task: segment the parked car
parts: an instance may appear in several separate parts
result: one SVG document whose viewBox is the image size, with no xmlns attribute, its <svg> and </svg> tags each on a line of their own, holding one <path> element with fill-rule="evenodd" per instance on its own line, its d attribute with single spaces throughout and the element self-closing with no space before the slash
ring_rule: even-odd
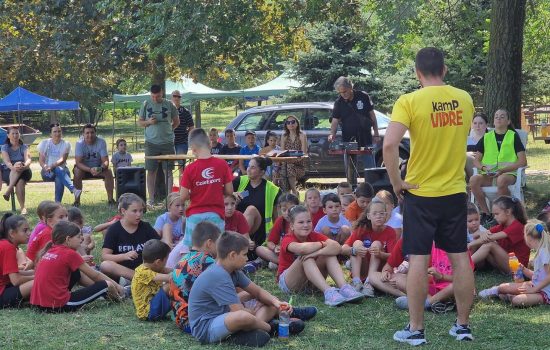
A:
<svg viewBox="0 0 550 350">
<path fill-rule="evenodd" d="M 330 155 L 328 137 L 330 131 L 333 103 L 327 102 L 309 102 L 307 103 L 292 103 L 253 107 L 241 113 L 231 121 L 227 127 L 235 129 L 237 143 L 245 146 L 245 130 L 255 130 L 257 137 L 257 144 L 263 146 L 265 142 L 265 135 L 268 130 L 274 131 L 279 137 L 283 132 L 283 125 L 289 115 L 295 115 L 300 121 L 301 129 L 305 131 L 307 136 L 309 159 L 306 170 L 306 178 L 325 177 L 345 177 L 342 155 Z M 383 138 L 390 119 L 381 112 L 375 110 L 380 136 Z M 402 160 L 408 159 L 410 151 L 410 141 L 407 133 L 400 144 L 399 155 Z M 383 161 L 381 145 L 377 145 L 374 151 L 377 166 L 381 166 Z M 339 127 L 337 134 L 336 141 L 341 141 L 341 131 Z M 223 130 L 220 134 L 223 143 L 224 135 Z M 358 169 L 362 169 L 361 160 Z"/>
</svg>

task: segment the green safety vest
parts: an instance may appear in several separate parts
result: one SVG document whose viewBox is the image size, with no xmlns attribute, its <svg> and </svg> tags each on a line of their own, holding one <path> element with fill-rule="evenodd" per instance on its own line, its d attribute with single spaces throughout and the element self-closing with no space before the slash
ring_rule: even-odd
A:
<svg viewBox="0 0 550 350">
<path fill-rule="evenodd" d="M 266 233 L 268 235 L 273 225 L 272 214 L 273 216 L 274 203 L 277 195 L 280 189 L 275 184 L 268 180 L 266 180 L 265 201 L 265 208 L 264 221 Z M 241 192 L 245 190 L 250 181 L 248 175 L 244 175 L 240 177 L 239 184 L 237 192 Z"/>
<path fill-rule="evenodd" d="M 514 146 L 515 132 L 510 130 L 507 131 L 505 135 L 499 151 L 496 140 L 495 131 L 493 130 L 484 135 L 484 151 L 482 161 L 482 165 L 486 166 L 487 169 L 493 171 L 499 170 L 517 162 L 518 158 Z M 507 174 L 515 175 L 515 172 L 510 172 Z M 480 172 L 484 174 L 487 172 Z"/>
</svg>

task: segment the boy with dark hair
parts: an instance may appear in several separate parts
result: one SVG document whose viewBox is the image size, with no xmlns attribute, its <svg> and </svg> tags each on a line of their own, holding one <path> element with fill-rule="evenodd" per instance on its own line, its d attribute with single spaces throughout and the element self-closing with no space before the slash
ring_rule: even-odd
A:
<svg viewBox="0 0 550 350">
<path fill-rule="evenodd" d="M 383 156 L 394 192 L 403 202 L 403 253 L 409 255 L 409 271 L 407 275 L 407 294 L 409 313 L 409 325 L 394 334 L 393 340 L 414 345 L 426 343 L 424 331 L 424 305 L 428 291 L 428 269 L 433 242 L 436 247 L 445 251 L 452 264 L 454 291 L 457 308 L 457 318 L 448 333 L 457 340 L 474 340 L 469 324 L 469 316 L 474 294 L 474 280 L 467 245 L 467 201 L 464 171 L 466 160 L 466 145 L 474 110 L 472 98 L 467 92 L 446 84 L 443 79 L 448 69 L 445 65 L 443 51 L 428 46 L 417 53 L 415 62 L 416 74 L 422 88 L 399 97 L 393 108 L 391 121 L 384 136 Z M 412 146 L 405 180 L 401 179 L 399 167 L 399 145 L 406 132 L 410 133 Z"/>
<path fill-rule="evenodd" d="M 277 323 L 271 320 L 277 315 L 282 306 L 289 308 L 292 316 L 292 307 L 287 303 L 280 300 L 254 283 L 240 270 L 246 263 L 248 259 L 248 240 L 242 235 L 231 232 L 224 232 L 218 240 L 217 245 L 217 262 L 196 279 L 189 297 L 189 318 L 192 335 L 204 344 L 220 342 L 231 336 L 230 341 L 238 345 L 254 346 L 261 347 L 267 343 L 277 327 Z M 301 320 L 290 321 L 289 332 L 295 334 L 301 332 L 305 326 Z M 247 292 L 253 300 L 246 301 L 246 308 L 237 295 L 236 288 L 240 288 Z"/>
<path fill-rule="evenodd" d="M 374 196 L 374 191 L 372 187 L 369 183 L 365 182 L 358 185 L 355 191 L 355 199 L 348 207 L 345 212 L 345 217 L 352 223 L 358 219 L 362 213 L 368 206 Z"/>
<path fill-rule="evenodd" d="M 137 317 L 142 320 L 154 321 L 163 320 L 170 310 L 170 302 L 167 293 L 168 293 L 169 271 L 165 266 L 171 248 L 165 243 L 157 239 L 151 239 L 144 243 L 142 252 L 143 264 L 137 267 L 131 284 L 131 291 Z"/>
<path fill-rule="evenodd" d="M 235 138 L 236 140 L 235 130 L 230 128 L 225 130 L 225 138 L 226 144 L 223 145 L 221 149 L 220 154 L 225 155 L 239 155 L 241 150 L 241 146 L 235 142 Z M 239 160 L 227 160 L 227 162 L 230 167 L 232 172 L 238 171 L 239 167 Z"/>
<path fill-rule="evenodd" d="M 351 224 L 341 212 L 341 204 L 339 196 L 333 193 L 329 193 L 322 198 L 323 211 L 326 215 L 321 218 L 315 227 L 314 231 L 323 234 L 329 238 L 335 240 L 341 245 L 347 240 L 351 233 Z"/>
<path fill-rule="evenodd" d="M 490 232 L 486 228 L 481 225 L 481 219 L 479 210 L 475 204 L 469 202 L 467 210 L 467 231 L 468 243 L 469 243 L 478 238 L 479 238 L 480 234 L 484 232 Z"/>
<path fill-rule="evenodd" d="M 337 194 L 340 198 L 341 202 L 344 195 L 353 194 L 353 189 L 350 183 L 348 182 L 340 182 L 337 187 Z"/>
<path fill-rule="evenodd" d="M 211 154 L 215 154 L 216 155 L 221 153 L 221 150 L 223 145 L 222 144 L 218 142 L 219 135 L 218 134 L 218 130 L 215 128 L 211 128 L 209 131 L 208 135 L 210 140 Z"/>
<path fill-rule="evenodd" d="M 118 168 L 126 167 L 130 167 L 133 160 L 132 156 L 127 150 L 127 144 L 126 140 L 121 138 L 116 141 L 116 147 L 117 151 L 112 155 L 111 161 L 113 165 L 113 169 L 116 179 L 116 172 Z"/>
<path fill-rule="evenodd" d="M 179 252 L 186 252 L 186 247 L 192 247 L 192 234 L 194 229 L 197 224 L 203 221 L 209 221 L 215 224 L 223 232 L 225 225 L 225 220 L 224 195 L 233 193 L 233 176 L 226 162 L 220 159 L 212 157 L 210 150 L 210 141 L 204 129 L 196 128 L 189 133 L 189 146 L 197 159 L 185 168 L 180 184 L 180 192 L 182 203 L 190 198 L 190 203 L 186 210 L 186 225 L 184 239 L 173 249 Z"/>
<path fill-rule="evenodd" d="M 197 277 L 215 262 L 216 252 L 216 243 L 221 233 L 218 227 L 210 222 L 205 221 L 196 225 L 192 240 L 193 244 L 190 252 L 184 255 L 172 271 L 170 282 L 170 296 L 172 309 L 176 324 L 181 330 L 187 333 L 191 333 L 188 317 L 188 310 L 189 294 Z"/>
<path fill-rule="evenodd" d="M 246 145 L 242 147 L 240 151 L 240 155 L 259 155 L 260 151 L 260 147 L 256 143 L 256 135 L 255 131 L 251 130 L 246 130 L 245 135 Z M 246 175 L 248 166 L 250 160 L 239 160 L 239 168 L 242 175 Z"/>
</svg>

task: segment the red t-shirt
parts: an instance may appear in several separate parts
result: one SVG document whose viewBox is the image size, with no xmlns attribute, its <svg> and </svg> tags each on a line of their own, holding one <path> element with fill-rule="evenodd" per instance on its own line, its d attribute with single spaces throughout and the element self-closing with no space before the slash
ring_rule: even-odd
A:
<svg viewBox="0 0 550 350">
<path fill-rule="evenodd" d="M 235 210 L 234 214 L 230 217 L 225 217 L 225 230 L 229 231 L 233 231 L 237 232 L 241 234 L 248 234 L 250 230 L 249 224 L 246 220 L 246 219 L 242 213 L 236 210 Z"/>
<path fill-rule="evenodd" d="M 403 243 L 403 241 L 401 237 L 395 244 L 386 262 L 390 267 L 397 268 L 404 260 L 403 251 L 402 247 Z"/>
<path fill-rule="evenodd" d="M 346 240 L 345 244 L 351 247 L 356 240 L 362 241 L 368 238 L 372 242 L 376 241 L 380 241 L 382 243 L 385 252 L 391 252 L 396 242 L 396 233 L 394 229 L 388 226 L 386 226 L 383 231 L 379 232 L 375 232 L 364 227 L 361 227 L 353 231 L 349 238 Z"/>
<path fill-rule="evenodd" d="M 497 225 L 490 228 L 490 232 L 493 233 L 501 232 L 502 231 L 507 234 L 506 238 L 498 240 L 497 242 L 505 251 L 509 253 L 514 252 L 521 264 L 528 266 L 530 251 L 529 247 L 526 244 L 524 238 L 524 225 L 515 219 L 507 228 L 501 225 Z"/>
<path fill-rule="evenodd" d="M 29 243 L 26 255 L 30 260 L 35 261 L 36 258 L 41 249 L 49 242 L 52 240 L 52 227 L 46 226 L 43 230 L 34 237 L 33 241 Z"/>
<path fill-rule="evenodd" d="M 69 286 L 71 273 L 77 270 L 84 262 L 81 256 L 74 250 L 64 245 L 53 245 L 41 258 L 35 271 L 35 276 L 30 301 L 32 305 L 40 306 L 50 308 L 57 308 L 65 306 L 70 298 Z"/>
<path fill-rule="evenodd" d="M 225 160 L 210 157 L 206 159 L 198 159 L 186 166 L 180 182 L 180 186 L 190 190 L 190 204 L 186 211 L 186 216 L 208 212 L 212 212 L 216 213 L 223 219 L 225 218 L 223 196 L 224 196 L 223 189 L 226 184 L 232 182 L 233 176 L 229 167 Z"/>
<path fill-rule="evenodd" d="M 317 211 L 317 212 L 314 213 L 310 211 L 310 213 L 312 221 L 312 227 L 315 228 L 318 222 L 325 214 L 322 207 L 319 207 Z"/>
<path fill-rule="evenodd" d="M 286 234 L 281 243 L 281 247 L 279 255 L 279 262 L 277 274 L 277 280 L 281 273 L 291 266 L 294 261 L 298 256 L 291 252 L 287 250 L 289 244 L 293 242 L 303 243 L 308 242 L 322 242 L 328 240 L 326 236 L 312 231 L 306 238 L 304 241 L 300 241 L 293 233 Z"/>
<path fill-rule="evenodd" d="M 276 219 L 268 237 L 268 241 L 274 243 L 272 244 L 279 245 L 281 242 L 282 238 L 290 231 L 290 227 L 289 222 L 285 220 L 282 216 L 281 216 Z"/>
<path fill-rule="evenodd" d="M 16 255 L 17 253 L 17 247 L 5 238 L 0 241 L 0 295 L 2 295 L 4 291 L 7 286 L 12 285 L 8 274 L 19 272 Z"/>
</svg>

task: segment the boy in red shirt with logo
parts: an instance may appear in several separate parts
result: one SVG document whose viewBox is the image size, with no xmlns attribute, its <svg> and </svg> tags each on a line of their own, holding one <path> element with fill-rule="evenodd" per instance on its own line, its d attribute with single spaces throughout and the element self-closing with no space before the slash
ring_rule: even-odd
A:
<svg viewBox="0 0 550 350">
<path fill-rule="evenodd" d="M 186 226 L 184 238 L 174 249 L 178 254 L 186 253 L 192 245 L 192 233 L 196 225 L 203 221 L 208 221 L 214 223 L 223 232 L 225 228 L 225 218 L 224 195 L 229 195 L 233 193 L 233 187 L 232 183 L 233 177 L 230 169 L 226 161 L 212 157 L 210 150 L 210 140 L 204 129 L 198 128 L 192 130 L 189 135 L 189 146 L 197 159 L 185 168 L 183 175 L 180 181 L 180 194 L 183 202 L 190 198 L 190 203 L 186 210 Z"/>
</svg>

